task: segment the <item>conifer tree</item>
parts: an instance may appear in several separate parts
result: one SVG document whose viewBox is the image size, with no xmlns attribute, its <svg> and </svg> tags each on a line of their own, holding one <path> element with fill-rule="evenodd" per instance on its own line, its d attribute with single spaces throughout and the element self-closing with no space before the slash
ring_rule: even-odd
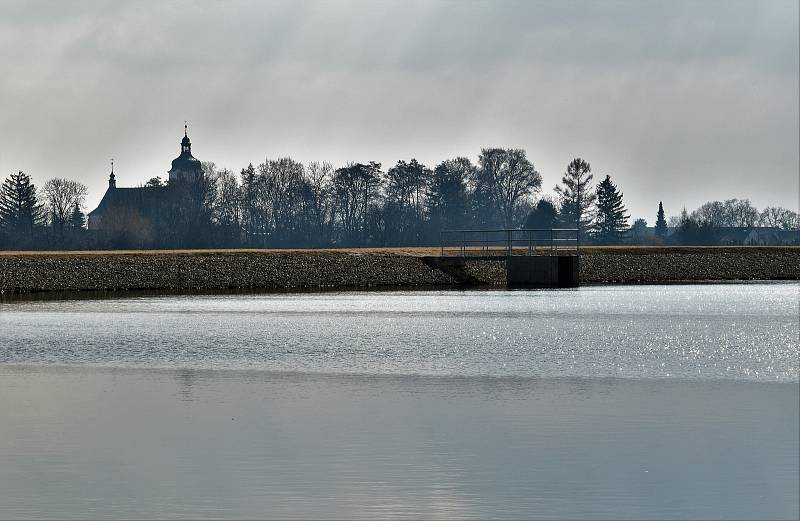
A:
<svg viewBox="0 0 800 521">
<path fill-rule="evenodd" d="M 566 172 L 562 179 L 563 186 L 556 186 L 555 191 L 560 199 L 560 208 L 559 213 L 562 226 L 575 227 L 579 229 L 579 235 L 581 239 L 591 225 L 592 218 L 591 211 L 597 195 L 588 187 L 593 177 L 589 163 L 580 158 L 575 158 L 569 164 Z"/>
<path fill-rule="evenodd" d="M 70 226 L 73 230 L 78 230 L 83 229 L 86 223 L 86 219 L 84 214 L 81 210 L 79 204 L 76 202 L 75 204 L 69 220 Z"/>
<path fill-rule="evenodd" d="M 623 195 L 617 188 L 611 180 L 608 174 L 603 181 L 597 186 L 597 212 L 594 230 L 595 236 L 599 242 L 612 244 L 621 242 L 628 228 L 628 215 L 623 204 Z"/>
<path fill-rule="evenodd" d="M 666 236 L 667 230 L 667 225 L 664 211 L 663 206 L 660 200 L 657 214 L 657 218 L 655 228 L 655 235 L 662 238 Z"/>
<path fill-rule="evenodd" d="M 32 235 L 34 226 L 42 219 L 42 210 L 37 200 L 36 189 L 29 176 L 20 171 L 15 174 L 11 174 L 0 187 L 0 228 L 14 238 L 28 238 Z"/>
</svg>

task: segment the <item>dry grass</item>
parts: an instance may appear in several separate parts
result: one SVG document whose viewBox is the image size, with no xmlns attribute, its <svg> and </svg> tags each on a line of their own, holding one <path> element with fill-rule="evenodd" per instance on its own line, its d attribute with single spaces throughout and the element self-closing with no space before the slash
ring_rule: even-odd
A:
<svg viewBox="0 0 800 521">
<path fill-rule="evenodd" d="M 185 250 L 175 249 L 153 250 L 102 250 L 80 251 L 6 251 L 0 252 L 0 257 L 27 256 L 102 256 L 125 255 L 199 255 L 232 254 L 284 255 L 289 254 L 324 255 L 337 255 L 384 254 L 415 256 L 438 255 L 441 248 L 423 248 L 399 247 L 397 248 L 340 248 L 306 249 L 293 248 L 281 249 L 257 249 L 253 248 L 231 249 L 189 249 Z"/>
<path fill-rule="evenodd" d="M 243 254 L 272 255 L 300 254 L 307 255 L 392 255 L 415 256 L 441 256 L 441 247 L 388 247 L 384 248 L 337 248 L 315 249 L 208 249 L 186 250 L 142 250 L 64 251 L 0 251 L 0 257 L 47 257 L 141 255 L 209 255 L 228 254 L 239 255 Z M 581 254 L 665 254 L 712 253 L 783 252 L 791 251 L 800 253 L 800 246 L 586 246 L 581 248 Z M 492 248 L 491 254 L 502 255 L 505 250 L 501 248 Z M 457 254 L 457 248 L 447 248 L 446 252 L 451 255 Z M 477 255 L 485 255 L 485 252 L 475 251 L 470 253 Z M 514 251 L 525 252 L 524 247 Z"/>
</svg>

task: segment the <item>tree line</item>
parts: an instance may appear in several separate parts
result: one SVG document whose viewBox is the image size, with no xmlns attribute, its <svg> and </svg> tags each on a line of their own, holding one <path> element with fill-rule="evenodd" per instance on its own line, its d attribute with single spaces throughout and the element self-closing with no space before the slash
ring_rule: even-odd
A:
<svg viewBox="0 0 800 521">
<path fill-rule="evenodd" d="M 87 192 L 85 185 L 69 179 L 52 178 L 38 190 L 23 171 L 10 175 L 0 187 L 0 245 L 3 249 L 243 247 L 337 247 L 439 245 L 441 230 L 472 228 L 579 228 L 583 244 L 620 244 L 713 243 L 716 231 L 725 227 L 762 225 L 796 230 L 797 213 L 772 206 L 759 213 L 747 199 L 708 203 L 690 213 L 685 210 L 667 222 L 663 206 L 659 203 L 652 234 L 643 218 L 630 225 L 622 193 L 609 174 L 595 185 L 590 163 L 578 157 L 569 163 L 553 197 L 541 197 L 542 177 L 524 150 L 511 148 L 483 148 L 476 164 L 464 156 L 446 160 L 431 168 L 414 159 L 402 160 L 386 170 L 378 162 L 350 163 L 337 169 L 327 162 L 300 163 L 290 158 L 280 158 L 245 167 L 238 173 L 203 162 L 204 178 L 182 199 L 180 212 L 149 218 L 157 223 L 120 211 L 119 226 L 102 234 L 88 232 L 83 209 Z M 161 191 L 167 183 L 155 177 L 142 188 Z"/>
</svg>

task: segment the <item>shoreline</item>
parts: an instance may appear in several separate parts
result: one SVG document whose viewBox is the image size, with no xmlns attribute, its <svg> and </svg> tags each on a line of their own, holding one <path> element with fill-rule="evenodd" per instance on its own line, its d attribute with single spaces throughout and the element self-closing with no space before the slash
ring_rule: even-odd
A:
<svg viewBox="0 0 800 521">
<path fill-rule="evenodd" d="M 0 252 L 0 292 L 3 296 L 43 293 L 124 292 L 218 292 L 257 291 L 279 292 L 497 288 L 505 288 L 505 257 L 466 259 L 455 269 L 443 269 L 437 261 L 439 248 L 356 248 L 336 250 L 165 250 L 66 252 Z M 800 247 L 756 247 L 586 247 L 581 249 L 580 282 L 584 285 L 652 284 L 684 284 L 755 281 L 800 280 Z"/>
</svg>

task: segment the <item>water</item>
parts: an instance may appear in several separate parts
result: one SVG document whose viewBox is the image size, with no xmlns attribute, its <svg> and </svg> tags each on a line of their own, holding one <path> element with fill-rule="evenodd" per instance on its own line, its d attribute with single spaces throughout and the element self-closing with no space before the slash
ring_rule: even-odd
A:
<svg viewBox="0 0 800 521">
<path fill-rule="evenodd" d="M 420 292 L 186 296 L 8 301 L 0 306 L 0 518 L 328 517 L 393 518 L 797 518 L 800 510 L 798 323 L 798 283 L 683 286 L 592 287 L 564 291 Z"/>
<path fill-rule="evenodd" d="M 742 284 L 728 285 L 595 287 L 561 291 L 416 292 L 144 297 L 97 300 L 33 301 L 0 304 L 0 331 L 3 336 L 0 363 L 161 368 L 236 369 L 334 373 L 544 377 L 719 378 L 784 381 L 798 381 L 798 284 Z"/>
</svg>

